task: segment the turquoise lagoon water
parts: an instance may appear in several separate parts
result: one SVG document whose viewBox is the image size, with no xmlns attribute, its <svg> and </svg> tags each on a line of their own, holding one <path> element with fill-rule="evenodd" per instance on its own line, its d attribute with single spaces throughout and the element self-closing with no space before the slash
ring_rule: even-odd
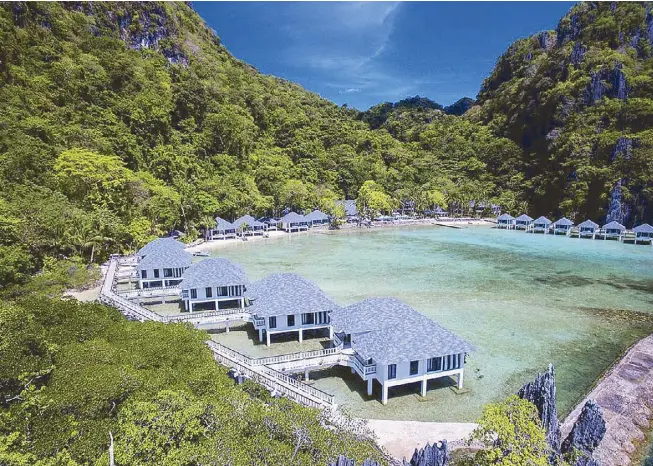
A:
<svg viewBox="0 0 653 466">
<path fill-rule="evenodd" d="M 472 421 L 478 418 L 484 405 L 509 395 L 551 363 L 555 364 L 558 383 L 558 399 L 561 415 L 566 414 L 592 386 L 596 379 L 635 341 L 653 331 L 653 248 L 618 243 L 529 234 L 482 227 L 455 229 L 440 227 L 418 228 L 320 234 L 303 234 L 260 242 L 240 243 L 215 254 L 240 262 L 253 281 L 273 272 L 293 271 L 313 280 L 340 304 L 345 305 L 368 297 L 393 296 L 402 299 L 418 310 L 472 343 L 477 349 L 468 359 L 465 382 L 468 393 L 456 394 L 443 382 L 433 384 L 426 399 L 419 398 L 417 386 L 392 389 L 388 406 L 378 403 L 378 395 L 366 397 L 365 384 L 343 367 L 314 375 L 316 386 L 336 396 L 337 403 L 356 417 L 434 421 Z M 214 335 L 243 351 L 257 356 L 268 350 L 253 342 L 252 333 L 240 332 Z"/>
</svg>

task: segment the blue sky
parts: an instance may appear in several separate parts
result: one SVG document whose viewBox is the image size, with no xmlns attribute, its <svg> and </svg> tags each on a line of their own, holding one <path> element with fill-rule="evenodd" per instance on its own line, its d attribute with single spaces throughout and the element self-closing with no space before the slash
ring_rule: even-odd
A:
<svg viewBox="0 0 653 466">
<path fill-rule="evenodd" d="M 447 106 L 463 96 L 475 97 L 483 80 L 491 71 L 497 59 L 514 40 L 548 29 L 554 29 L 558 21 L 574 3 L 568 2 L 242 2 L 195 2 L 193 7 L 217 33 L 228 50 L 236 57 L 254 66 L 262 72 L 288 79 L 341 105 L 345 104 L 362 110 L 383 101 L 396 101 L 409 96 L 422 95 Z"/>
</svg>

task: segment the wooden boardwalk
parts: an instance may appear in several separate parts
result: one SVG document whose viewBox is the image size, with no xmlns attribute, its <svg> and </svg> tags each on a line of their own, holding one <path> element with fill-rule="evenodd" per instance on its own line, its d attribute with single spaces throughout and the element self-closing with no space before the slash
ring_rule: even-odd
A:
<svg viewBox="0 0 653 466">
<path fill-rule="evenodd" d="M 606 424 L 606 434 L 593 456 L 604 466 L 631 466 L 633 456 L 637 453 L 638 446 L 646 440 L 646 432 L 650 431 L 653 418 L 653 334 L 632 346 L 621 359 L 602 377 L 596 386 L 584 400 L 570 413 L 561 426 L 563 438 L 567 436 L 587 400 L 594 399 L 602 409 Z"/>
</svg>

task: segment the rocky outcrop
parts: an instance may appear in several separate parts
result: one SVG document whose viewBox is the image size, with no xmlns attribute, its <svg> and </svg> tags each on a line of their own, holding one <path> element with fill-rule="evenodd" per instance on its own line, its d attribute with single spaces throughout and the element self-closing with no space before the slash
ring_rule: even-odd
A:
<svg viewBox="0 0 653 466">
<path fill-rule="evenodd" d="M 358 466 L 353 459 L 349 459 L 341 455 L 335 462 L 331 462 L 329 466 Z M 369 459 L 364 460 L 359 466 L 379 466 L 378 462 Z"/>
<path fill-rule="evenodd" d="M 586 49 L 583 45 L 576 41 L 572 50 L 570 57 L 570 62 L 576 69 L 580 68 L 580 64 L 582 63 Z"/>
<path fill-rule="evenodd" d="M 404 458 L 403 465 L 406 466 L 446 466 L 450 458 L 448 448 L 447 440 L 442 440 L 441 442 L 431 445 L 427 444 L 423 449 L 418 450 L 416 449 L 409 463 Z"/>
<path fill-rule="evenodd" d="M 617 141 L 613 150 L 610 157 L 611 162 L 619 158 L 623 158 L 625 160 L 630 160 L 632 156 L 632 152 L 634 147 L 636 147 L 636 141 L 631 138 L 624 137 L 620 137 Z"/>
<path fill-rule="evenodd" d="M 548 50 L 556 46 L 557 38 L 555 32 L 543 31 L 537 36 L 539 45 L 543 49 Z"/>
<path fill-rule="evenodd" d="M 624 201 L 622 192 L 624 180 L 620 179 L 614 185 L 610 193 L 610 200 L 608 206 L 605 223 L 608 223 L 614 221 L 624 224 L 628 223 L 631 215 L 631 206 Z"/>
<path fill-rule="evenodd" d="M 547 371 L 538 375 L 534 381 L 526 384 L 518 391 L 517 395 L 521 398 L 532 402 L 537 408 L 542 424 L 546 431 L 546 438 L 548 443 L 552 449 L 552 463 L 556 460 L 560 453 L 561 447 L 561 436 L 560 427 L 557 415 L 556 398 L 556 387 L 554 366 L 550 364 Z"/>
<path fill-rule="evenodd" d="M 622 100 L 628 99 L 630 89 L 628 85 L 626 77 L 623 71 L 623 64 L 617 63 L 611 70 L 604 68 L 598 71 L 591 73 L 591 78 L 590 83 L 585 91 L 585 103 L 588 105 L 595 105 L 599 100 L 605 96 Z"/>
<path fill-rule="evenodd" d="M 572 466 L 585 466 L 598 465 L 598 462 L 592 458 L 593 453 L 600 443 L 606 432 L 606 424 L 601 410 L 595 400 L 590 399 L 586 402 L 578 419 L 562 445 L 562 452 L 570 458 L 573 458 Z"/>
</svg>

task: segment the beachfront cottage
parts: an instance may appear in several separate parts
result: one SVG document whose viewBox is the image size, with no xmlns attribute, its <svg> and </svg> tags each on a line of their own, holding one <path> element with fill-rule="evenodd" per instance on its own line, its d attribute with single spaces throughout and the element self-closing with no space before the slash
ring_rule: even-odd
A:
<svg viewBox="0 0 653 466">
<path fill-rule="evenodd" d="M 262 341 L 265 334 L 266 345 L 270 346 L 270 337 L 274 334 L 293 332 L 298 332 L 299 341 L 303 342 L 303 331 L 308 330 L 327 329 L 331 338 L 329 313 L 338 307 L 316 284 L 294 273 L 277 273 L 269 276 L 251 285 L 246 294 L 250 304 L 246 310 L 252 315 L 255 328 L 259 333 L 259 340 Z"/>
<path fill-rule="evenodd" d="M 174 286 L 178 285 L 184 272 L 191 266 L 192 255 L 187 252 L 173 245 L 167 244 L 152 252 L 147 253 L 143 258 L 138 261 L 137 269 L 138 285 L 140 289 L 156 288 Z"/>
<path fill-rule="evenodd" d="M 371 396 L 375 379 L 381 390 L 381 402 L 387 404 L 389 388 L 412 383 L 420 383 L 421 395 L 426 396 L 428 380 L 445 377 L 455 377 L 459 390 L 463 385 L 465 354 L 473 350 L 471 345 L 396 298 L 372 298 L 332 311 L 330 317 L 333 330 L 343 344 L 343 351 L 353 351 L 353 369 L 362 379 L 367 381 L 367 393 Z"/>
<path fill-rule="evenodd" d="M 438 206 L 434 209 L 433 213 L 434 211 L 435 216 L 440 217 L 445 217 L 448 215 L 447 211 L 446 211 L 439 206 Z"/>
<path fill-rule="evenodd" d="M 309 227 L 316 226 L 329 223 L 329 216 L 319 210 L 314 210 L 308 214 L 303 217 L 307 223 Z"/>
<path fill-rule="evenodd" d="M 595 238 L 596 233 L 600 226 L 594 222 L 590 220 L 586 220 L 578 225 L 579 233 L 579 238 L 588 237 Z"/>
<path fill-rule="evenodd" d="M 220 217 L 216 217 L 215 220 L 216 224 L 215 228 L 209 230 L 208 235 L 210 236 L 206 239 L 212 240 L 221 239 L 232 239 L 236 237 L 236 227 L 231 223 L 225 220 Z"/>
<path fill-rule="evenodd" d="M 272 217 L 265 217 L 258 220 L 265 225 L 266 231 L 277 231 L 280 220 L 276 219 Z"/>
<path fill-rule="evenodd" d="M 558 234 L 569 235 L 574 224 L 573 222 L 565 217 L 564 217 L 553 223 L 553 234 Z"/>
<path fill-rule="evenodd" d="M 248 284 L 248 279 L 243 269 L 238 265 L 224 258 L 209 258 L 194 264 L 185 271 L 182 277 L 182 282 L 180 286 L 182 291 L 182 299 L 186 311 L 192 312 L 196 311 L 213 310 L 239 309 L 245 307 L 245 294 Z"/>
<path fill-rule="evenodd" d="M 169 237 L 164 238 L 158 238 L 149 242 L 139 250 L 136 254 L 137 259 L 140 260 L 148 254 L 173 249 L 182 250 L 186 247 L 185 244 L 178 241 Z"/>
<path fill-rule="evenodd" d="M 615 239 L 620 241 L 624 233 L 626 228 L 621 224 L 615 221 L 612 221 L 605 225 L 601 228 L 603 239 Z"/>
<path fill-rule="evenodd" d="M 515 219 L 515 229 L 520 230 L 526 230 L 531 226 L 533 222 L 533 218 L 532 218 L 526 214 L 521 215 Z"/>
<path fill-rule="evenodd" d="M 336 204 L 341 205 L 344 207 L 345 211 L 345 216 L 348 218 L 358 217 L 358 212 L 356 204 L 356 200 L 350 200 L 352 199 L 348 200 L 340 200 L 336 201 Z"/>
<path fill-rule="evenodd" d="M 233 222 L 236 231 L 242 235 L 247 236 L 257 235 L 259 236 L 263 235 L 266 229 L 266 225 L 263 223 L 258 221 L 253 217 L 249 215 L 244 215 Z"/>
<path fill-rule="evenodd" d="M 308 224 L 304 217 L 294 212 L 290 212 L 283 216 L 280 220 L 281 229 L 289 233 L 301 231 L 306 231 L 308 228 Z"/>
<path fill-rule="evenodd" d="M 514 228 L 515 224 L 515 218 L 510 215 L 506 213 L 504 213 L 497 218 L 497 227 L 499 228 L 510 229 Z"/>
<path fill-rule="evenodd" d="M 537 219 L 533 221 L 533 226 L 531 231 L 535 233 L 548 233 L 552 222 L 547 218 L 542 216 Z"/>
<path fill-rule="evenodd" d="M 651 243 L 653 239 L 653 226 L 646 223 L 633 228 L 633 232 L 635 233 L 635 245 L 639 242 L 647 243 Z"/>
</svg>

